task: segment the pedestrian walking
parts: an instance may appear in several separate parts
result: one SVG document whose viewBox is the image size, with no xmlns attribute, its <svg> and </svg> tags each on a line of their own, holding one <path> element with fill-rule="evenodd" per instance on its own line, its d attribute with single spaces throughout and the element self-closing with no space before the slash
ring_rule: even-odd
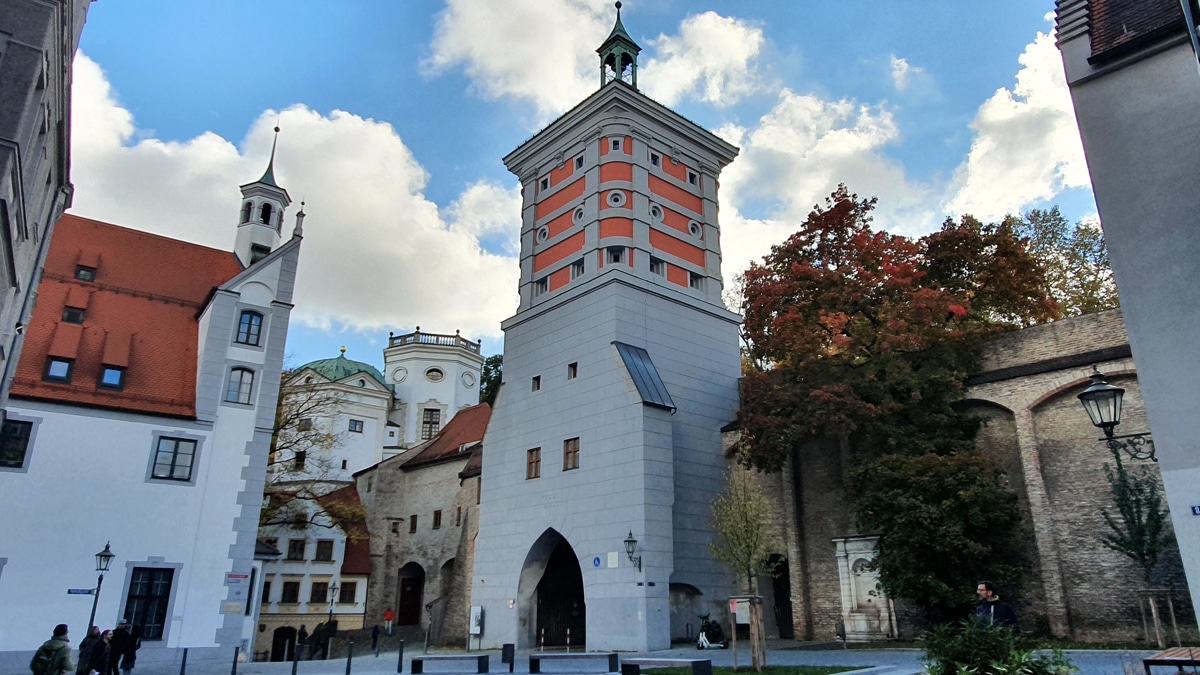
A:
<svg viewBox="0 0 1200 675">
<path fill-rule="evenodd" d="M 76 675 L 88 675 L 85 669 L 87 665 L 91 648 L 101 637 L 101 631 L 98 626 L 92 625 L 88 634 L 80 643 L 79 650 L 78 666 L 76 670 Z"/>
<path fill-rule="evenodd" d="M 372 635 L 372 644 L 371 649 L 376 652 L 378 648 L 378 640 L 381 632 L 379 627 L 377 624 L 373 626 Z"/>
<path fill-rule="evenodd" d="M 309 660 L 314 660 L 317 656 L 318 651 L 324 649 L 325 629 L 325 623 L 318 623 L 314 629 L 309 639 Z"/>
<path fill-rule="evenodd" d="M 297 636 L 296 653 L 295 660 L 302 660 L 303 658 L 304 652 L 309 636 L 308 632 L 304 624 L 301 624 Z"/>
<path fill-rule="evenodd" d="M 89 651 L 89 660 L 84 672 L 88 675 L 106 675 L 109 671 L 111 660 L 111 642 L 113 638 L 113 632 L 111 629 L 102 631 L 101 637 L 98 641 L 94 643 Z"/>
<path fill-rule="evenodd" d="M 383 617 L 385 622 L 385 626 L 388 636 L 392 636 L 392 630 L 393 622 L 395 618 L 395 614 L 392 608 L 389 608 L 384 611 Z"/>
<path fill-rule="evenodd" d="M 129 637 L 125 647 L 121 655 L 119 666 L 122 675 L 130 675 L 135 665 L 137 652 L 141 645 L 141 627 L 137 626 L 129 627 L 127 623 L 127 629 L 129 632 Z"/>
<path fill-rule="evenodd" d="M 128 647 L 131 637 L 129 631 L 130 626 L 127 619 L 123 618 L 118 621 L 116 629 L 111 631 L 109 667 L 106 675 L 120 675 L 119 663 L 121 659 Z"/>
<path fill-rule="evenodd" d="M 977 585 L 977 593 L 982 601 L 976 608 L 976 615 L 985 625 L 1003 627 L 1018 628 L 1017 616 L 1009 604 L 1002 601 L 995 591 L 995 586 L 991 582 L 983 581 Z"/>
<path fill-rule="evenodd" d="M 52 637 L 43 643 L 35 653 L 30 663 L 30 669 L 34 675 L 60 675 L 75 669 L 75 665 L 71 660 L 71 649 L 69 641 L 68 628 L 67 624 L 59 624 L 52 630 Z"/>
</svg>

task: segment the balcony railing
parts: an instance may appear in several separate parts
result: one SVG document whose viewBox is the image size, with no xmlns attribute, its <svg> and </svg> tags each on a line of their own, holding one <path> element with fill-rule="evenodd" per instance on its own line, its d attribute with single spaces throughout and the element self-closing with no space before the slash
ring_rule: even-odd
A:
<svg viewBox="0 0 1200 675">
<path fill-rule="evenodd" d="M 419 344 L 454 347 L 465 349 L 477 355 L 480 351 L 480 342 L 473 342 L 461 337 L 458 331 L 453 335 L 438 334 L 421 332 L 418 327 L 414 332 L 402 335 L 389 334 L 389 347 L 393 347 L 411 344 Z"/>
</svg>

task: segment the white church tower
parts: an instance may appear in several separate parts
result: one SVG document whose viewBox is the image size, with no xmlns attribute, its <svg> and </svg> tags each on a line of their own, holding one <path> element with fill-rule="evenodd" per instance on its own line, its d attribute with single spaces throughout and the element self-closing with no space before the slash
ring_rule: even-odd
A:
<svg viewBox="0 0 1200 675">
<path fill-rule="evenodd" d="M 243 197 L 234 251 L 240 262 L 247 267 L 257 262 L 279 246 L 285 209 L 290 203 L 290 198 L 286 190 L 276 184 L 274 173 L 274 163 L 279 127 L 274 128 L 276 135 L 267 169 L 259 180 L 240 187 Z"/>
<path fill-rule="evenodd" d="M 517 314 L 505 321 L 504 381 L 485 437 L 479 531 L 475 552 L 472 604 L 484 607 L 484 648 L 514 641 L 519 649 L 566 643 L 592 650 L 649 650 L 669 648 L 672 636 L 683 638 L 698 614 L 715 612 L 732 591 L 733 575 L 712 560 L 710 502 L 721 488 L 724 465 L 719 429 L 737 415 L 739 369 L 738 316 L 722 306 L 717 189 L 719 171 L 736 157 L 737 149 L 636 90 L 637 45 L 622 26 L 619 11 L 614 29 L 600 48 L 601 88 L 503 160 L 523 184 L 520 302 Z M 628 556 L 623 542 L 632 534 L 636 550 Z"/>
</svg>

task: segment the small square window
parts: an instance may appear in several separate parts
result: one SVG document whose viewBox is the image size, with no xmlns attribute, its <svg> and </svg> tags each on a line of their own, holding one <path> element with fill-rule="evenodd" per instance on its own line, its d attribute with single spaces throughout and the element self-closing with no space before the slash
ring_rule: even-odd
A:
<svg viewBox="0 0 1200 675">
<path fill-rule="evenodd" d="M 251 265 L 266 257 L 270 252 L 270 248 L 266 246 L 258 244 L 252 244 L 250 252 L 251 256 Z"/>
<path fill-rule="evenodd" d="M 341 459 L 341 469 L 343 470 L 347 470 L 348 466 L 348 460 L 343 459 L 342 461 Z"/>
<path fill-rule="evenodd" d="M 611 139 L 611 149 L 615 151 L 621 150 L 621 146 L 622 142 L 621 139 Z"/>
<path fill-rule="evenodd" d="M 290 561 L 300 561 L 305 560 L 306 543 L 306 539 L 291 539 L 288 543 L 287 555 L 286 559 Z"/>
<path fill-rule="evenodd" d="M 692 171 L 688 171 L 687 176 L 689 184 L 698 185 L 698 174 Z"/>
<path fill-rule="evenodd" d="M 392 521 L 391 526 L 391 531 L 394 535 L 399 533 L 399 529 L 400 521 Z"/>
<path fill-rule="evenodd" d="M 300 582 L 285 581 L 282 588 L 280 602 L 283 603 L 290 603 L 294 604 L 299 602 Z"/>
<path fill-rule="evenodd" d="M 535 448 L 527 451 L 527 479 L 534 479 L 540 477 L 540 448 Z"/>
<path fill-rule="evenodd" d="M 351 582 L 345 581 L 339 586 L 338 595 L 338 603 L 343 604 L 352 604 L 356 602 L 357 590 L 357 582 Z"/>
<path fill-rule="evenodd" d="M 570 278 L 573 280 L 583 276 L 585 271 L 584 260 L 580 260 L 573 263 L 570 268 Z"/>
<path fill-rule="evenodd" d="M 565 471 L 577 469 L 579 466 L 579 437 L 564 440 L 563 463 L 563 470 Z"/>
<path fill-rule="evenodd" d="M 661 166 L 661 157 L 658 153 L 650 152 L 650 161 L 651 165 L 657 167 Z"/>
<path fill-rule="evenodd" d="M 662 277 L 666 277 L 666 264 L 663 260 L 655 258 L 651 258 L 650 263 L 650 272 L 655 275 Z"/>
<path fill-rule="evenodd" d="M 583 156 L 579 156 L 575 158 L 575 169 L 581 169 L 583 166 L 584 160 Z"/>
<path fill-rule="evenodd" d="M 540 391 L 540 376 L 532 376 L 532 391 Z"/>
<path fill-rule="evenodd" d="M 539 187 L 541 191 L 549 190 L 550 185 L 550 181 L 549 177 L 542 177 L 539 182 Z"/>
<path fill-rule="evenodd" d="M 306 450 L 297 450 L 294 455 L 293 470 L 300 471 L 304 470 L 306 465 Z"/>
<path fill-rule="evenodd" d="M 298 431 L 311 431 L 313 428 L 313 420 L 310 418 L 300 418 L 297 423 L 297 427 Z"/>
<path fill-rule="evenodd" d="M 364 422 L 361 420 L 350 419 L 349 422 L 349 431 L 355 433 L 363 433 L 364 427 Z"/>
<path fill-rule="evenodd" d="M 568 364 L 567 371 L 567 379 L 575 379 L 578 375 L 578 362 L 573 362 Z"/>
<path fill-rule="evenodd" d="M 535 297 L 536 297 L 549 291 L 549 285 L 548 278 L 542 278 L 534 282 L 534 287 L 533 292 Z"/>
<path fill-rule="evenodd" d="M 43 376 L 45 380 L 66 383 L 70 383 L 74 360 L 50 356 L 47 360 L 46 368 Z"/>
<path fill-rule="evenodd" d="M 309 602 L 312 603 L 324 604 L 328 602 L 328 582 L 317 582 L 313 581 L 311 586 Z"/>
<path fill-rule="evenodd" d="M 318 540 L 316 544 L 316 551 L 314 560 L 321 561 L 332 561 L 333 557 L 333 546 L 334 542 L 331 540 Z"/>
<path fill-rule="evenodd" d="M 98 386 L 104 388 L 115 389 L 119 390 L 123 388 L 125 368 L 110 366 L 103 366 Z"/>
<path fill-rule="evenodd" d="M 85 314 L 85 309 L 72 307 L 65 307 L 63 311 L 62 321 L 66 323 L 77 324 L 81 324 L 84 322 Z"/>
<path fill-rule="evenodd" d="M 433 514 L 433 522 L 432 529 L 440 529 L 442 520 L 442 510 L 435 510 Z"/>
<path fill-rule="evenodd" d="M 75 278 L 82 281 L 93 282 L 95 279 L 96 269 L 93 267 L 78 265 L 75 272 Z"/>
<path fill-rule="evenodd" d="M 703 278 L 700 274 L 693 272 L 689 272 L 689 287 L 698 290 L 703 290 Z"/>
<path fill-rule="evenodd" d="M 194 440 L 166 437 L 158 437 L 153 468 L 151 474 L 153 478 L 186 482 L 191 481 L 196 452 L 197 442 Z"/>
<path fill-rule="evenodd" d="M 414 514 L 410 518 L 409 529 L 409 533 L 416 533 L 417 530 L 418 516 Z"/>
<path fill-rule="evenodd" d="M 625 249 L 622 247 L 612 247 L 607 249 L 607 262 L 610 264 L 619 264 L 624 261 Z"/>
</svg>

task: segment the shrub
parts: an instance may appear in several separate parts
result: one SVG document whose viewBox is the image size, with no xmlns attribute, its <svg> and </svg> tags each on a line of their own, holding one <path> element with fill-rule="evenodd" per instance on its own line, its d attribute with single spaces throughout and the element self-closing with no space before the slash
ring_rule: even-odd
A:
<svg viewBox="0 0 1200 675">
<path fill-rule="evenodd" d="M 1068 675 L 1079 671 L 1060 650 L 1039 651 L 1043 646 L 1033 639 L 1022 635 L 1011 628 L 988 626 L 975 617 L 966 620 L 938 625 L 922 636 L 919 642 L 925 653 L 925 674 L 930 675 L 963 675 L 969 673 L 977 675 Z"/>
</svg>

